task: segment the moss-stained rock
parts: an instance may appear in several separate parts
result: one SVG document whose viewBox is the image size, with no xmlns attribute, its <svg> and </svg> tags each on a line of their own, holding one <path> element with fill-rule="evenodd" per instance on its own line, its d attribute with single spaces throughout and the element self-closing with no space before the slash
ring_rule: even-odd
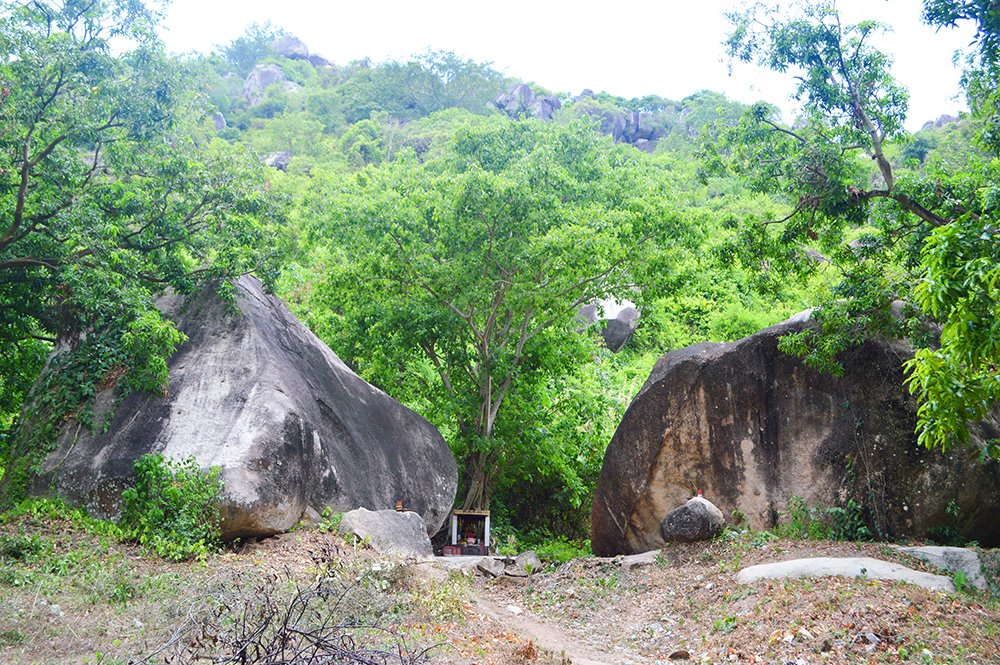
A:
<svg viewBox="0 0 1000 665">
<path fill-rule="evenodd" d="M 97 394 L 93 420 L 98 423 L 114 412 L 106 433 L 92 432 L 71 419 L 61 426 L 57 449 L 46 456 L 30 485 L 33 495 L 56 496 L 85 508 L 94 516 L 115 519 L 120 513 L 121 490 L 133 482 L 133 462 L 147 452 L 175 458 L 194 456 L 203 468 L 219 466 L 225 487 L 222 530 L 225 538 L 273 534 L 293 527 L 310 507 L 319 512 L 327 506 L 340 513 L 354 508 L 389 509 L 399 500 L 420 515 L 429 533 L 437 532 L 451 508 L 457 485 L 457 464 L 442 436 L 430 423 L 358 377 L 296 318 L 278 298 L 264 294 L 257 279 L 243 276 L 237 283 L 238 315 L 231 314 L 210 288 L 186 305 L 182 296 L 165 296 L 157 304 L 189 338 L 169 360 L 169 393 L 155 399 L 133 392 L 114 408 L 114 387 Z"/>
<path fill-rule="evenodd" d="M 916 441 L 916 399 L 905 389 L 902 363 L 912 355 L 904 346 L 868 341 L 838 357 L 845 369 L 843 377 L 815 371 L 777 349 L 778 337 L 808 325 L 807 316 L 801 315 L 736 342 L 698 344 L 663 355 L 628 409 L 607 450 L 592 509 L 592 547 L 601 556 L 643 552 L 663 545 L 657 526 L 666 514 L 700 490 L 732 521 L 743 518 L 755 529 L 770 529 L 793 495 L 824 506 L 844 506 L 853 499 L 873 534 L 887 538 L 920 537 L 952 520 L 947 511 L 950 501 L 958 507 L 959 533 L 986 546 L 1000 545 L 1000 472 L 996 463 L 974 466 L 966 449 L 945 454 L 920 447 Z M 979 426 L 995 437 L 996 421 Z"/>
</svg>

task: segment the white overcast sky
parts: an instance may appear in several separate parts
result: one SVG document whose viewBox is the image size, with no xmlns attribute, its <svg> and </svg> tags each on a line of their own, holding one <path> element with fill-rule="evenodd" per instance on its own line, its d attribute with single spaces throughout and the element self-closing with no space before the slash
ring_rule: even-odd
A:
<svg viewBox="0 0 1000 665">
<path fill-rule="evenodd" d="M 250 23 L 268 21 L 303 40 L 311 50 L 340 65 L 369 56 L 373 62 L 403 58 L 426 49 L 452 51 L 478 62 L 490 61 L 508 75 L 537 83 L 557 92 L 578 94 L 585 88 L 630 98 L 653 93 L 676 100 L 701 89 L 716 90 L 744 103 L 764 99 L 785 108 L 785 121 L 791 121 L 790 77 L 770 74 L 748 66 L 737 66 L 729 73 L 722 45 L 727 27 L 724 12 L 738 7 L 737 0 L 637 1 L 620 4 L 591 2 L 557 3 L 534 0 L 500 0 L 496 2 L 381 0 L 373 2 L 304 2 L 300 0 L 173 0 L 168 7 L 162 35 L 171 52 L 206 52 L 241 35 Z M 892 25 L 893 31 L 873 42 L 894 57 L 893 75 L 912 93 L 907 127 L 912 131 L 943 113 L 954 115 L 967 107 L 958 93 L 959 72 L 952 64 L 952 53 L 969 45 L 974 33 L 970 26 L 937 32 L 919 22 L 922 0 L 837 0 L 844 23 L 872 18 Z"/>
</svg>

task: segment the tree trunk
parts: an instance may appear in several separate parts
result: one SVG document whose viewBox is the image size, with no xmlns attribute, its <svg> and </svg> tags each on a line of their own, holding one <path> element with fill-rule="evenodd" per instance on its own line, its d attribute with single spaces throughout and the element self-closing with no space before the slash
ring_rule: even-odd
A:
<svg viewBox="0 0 1000 665">
<path fill-rule="evenodd" d="M 467 457 L 464 474 L 465 478 L 466 495 L 460 510 L 488 510 L 493 477 L 493 466 L 496 459 L 492 453 L 481 452 L 473 452 Z"/>
</svg>

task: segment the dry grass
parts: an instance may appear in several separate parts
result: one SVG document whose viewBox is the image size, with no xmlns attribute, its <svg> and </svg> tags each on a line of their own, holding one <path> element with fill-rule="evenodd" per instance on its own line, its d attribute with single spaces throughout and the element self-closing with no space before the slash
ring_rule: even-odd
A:
<svg viewBox="0 0 1000 665">
<path fill-rule="evenodd" d="M 570 642 L 607 655 L 607 662 L 636 663 L 669 662 L 669 655 L 687 651 L 691 660 L 704 662 L 819 663 L 995 663 L 1000 662 L 1000 611 L 996 597 L 979 592 L 938 593 L 902 583 L 840 578 L 782 580 L 743 585 L 736 583 L 736 571 L 748 565 L 814 556 L 869 556 L 939 573 L 883 544 L 803 541 L 755 541 L 753 533 L 733 541 L 673 546 L 663 551 L 657 565 L 626 572 L 611 560 L 579 559 L 520 585 L 486 584 L 483 595 L 497 605 L 513 604 L 525 608 L 527 621 L 558 625 Z"/>
<path fill-rule="evenodd" d="M 264 585 L 275 598 L 290 599 L 331 567 L 344 572 L 343 581 L 369 575 L 367 584 L 354 587 L 340 614 L 377 620 L 405 639 L 405 656 L 428 651 L 432 663 L 474 664 L 599 662 L 608 663 L 667 663 L 671 654 L 688 653 L 692 662 L 829 663 L 997 663 L 1000 652 L 1000 607 L 994 595 L 976 593 L 934 593 L 905 584 L 841 578 L 763 582 L 745 586 L 735 583 L 737 569 L 758 563 L 811 556 L 873 556 L 928 570 L 925 566 L 881 544 L 768 540 L 751 533 L 712 543 L 669 547 L 655 565 L 626 572 L 614 559 L 578 559 L 525 580 L 469 578 L 434 570 L 384 566 L 371 551 L 351 549 L 336 537 L 315 532 L 293 533 L 228 550 L 201 562 L 170 564 L 143 550 L 83 531 L 67 522 L 22 517 L 2 525 L 5 533 L 38 542 L 38 552 L 23 558 L 0 558 L 0 663 L 99 663 L 162 662 L 216 656 L 205 637 L 232 624 L 232 615 L 247 614 L 238 601 Z M 997 552 L 986 552 L 988 568 L 996 568 Z M 524 610 L 518 618 L 506 611 L 508 604 Z"/>
</svg>

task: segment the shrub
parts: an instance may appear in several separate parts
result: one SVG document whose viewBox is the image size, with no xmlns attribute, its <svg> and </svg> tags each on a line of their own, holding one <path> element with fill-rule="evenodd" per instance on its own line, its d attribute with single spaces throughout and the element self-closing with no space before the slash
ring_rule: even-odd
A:
<svg viewBox="0 0 1000 665">
<path fill-rule="evenodd" d="M 872 533 L 865 520 L 862 507 L 851 498 L 843 507 L 829 507 L 827 512 L 833 520 L 834 537 L 839 540 L 848 540 L 852 541 L 873 539 Z"/>
<path fill-rule="evenodd" d="M 543 560 L 556 564 L 560 564 L 576 558 L 587 557 L 591 555 L 590 540 L 571 540 L 561 535 L 554 535 L 546 529 L 535 529 L 524 533 L 524 542 L 521 547 L 522 551 L 532 550 Z"/>
<path fill-rule="evenodd" d="M 253 665 L 323 665 L 342 664 L 417 665 L 428 662 L 430 652 L 439 646 L 422 647 L 409 642 L 407 635 L 394 627 L 399 618 L 390 612 L 405 597 L 395 585 L 387 590 L 363 583 L 379 577 L 386 571 L 361 570 L 341 562 L 335 550 L 311 553 L 322 569 L 312 586 L 301 587 L 288 575 L 271 574 L 255 580 L 252 587 L 240 583 L 231 591 L 214 596 L 211 614 L 188 624 L 177 631 L 171 641 L 157 649 L 157 660 L 188 665 L 209 661 Z M 451 601 L 442 601 L 439 594 L 430 601 L 435 605 L 452 605 Z M 152 662 L 151 656 L 141 662 Z"/>
<path fill-rule="evenodd" d="M 83 509 L 68 507 L 61 499 L 34 497 L 30 497 L 0 514 L 0 526 L 7 524 L 14 524 L 26 519 L 28 524 L 43 525 L 50 529 L 63 522 L 74 528 L 99 536 L 108 536 L 118 539 L 122 537 L 122 530 L 112 522 L 90 517 Z"/>
<path fill-rule="evenodd" d="M 768 312 L 753 311 L 739 303 L 730 303 L 722 311 L 711 314 L 708 318 L 708 330 L 710 339 L 714 341 L 735 341 L 753 334 L 770 326 L 779 321 L 781 317 Z"/>
<path fill-rule="evenodd" d="M 927 533 L 927 538 L 935 544 L 943 546 L 950 546 L 961 547 L 966 545 L 967 541 L 961 534 L 958 528 L 959 520 L 959 509 L 955 501 L 953 500 L 948 503 L 945 511 L 947 518 L 946 523 L 940 526 L 929 529 Z"/>
<path fill-rule="evenodd" d="M 0 560 L 9 559 L 20 561 L 27 561 L 33 557 L 42 553 L 43 546 L 37 535 L 30 536 L 12 535 L 0 535 Z"/>
<path fill-rule="evenodd" d="M 812 540 L 872 540 L 872 534 L 865 519 L 862 507 L 851 498 L 844 506 L 825 508 L 817 502 L 810 507 L 802 497 L 794 496 L 788 501 L 783 523 L 777 526 L 775 532 L 779 537 Z"/>
<path fill-rule="evenodd" d="M 135 464 L 136 486 L 123 492 L 122 524 L 126 538 L 150 546 L 162 557 L 174 561 L 205 557 L 218 543 L 220 536 L 220 517 L 218 505 L 223 495 L 218 466 L 202 472 L 193 456 L 183 460 L 170 460 L 159 454 L 143 455 Z"/>
<path fill-rule="evenodd" d="M 316 528 L 322 533 L 327 533 L 336 532 L 343 517 L 343 513 L 335 513 L 329 506 L 323 509 L 321 514 L 322 520 Z"/>
<path fill-rule="evenodd" d="M 809 506 L 805 500 L 798 496 L 793 496 L 788 502 L 784 516 L 786 521 L 775 528 L 775 532 L 779 537 L 795 539 L 818 540 L 832 539 L 834 532 L 829 515 L 819 503 Z"/>
</svg>

